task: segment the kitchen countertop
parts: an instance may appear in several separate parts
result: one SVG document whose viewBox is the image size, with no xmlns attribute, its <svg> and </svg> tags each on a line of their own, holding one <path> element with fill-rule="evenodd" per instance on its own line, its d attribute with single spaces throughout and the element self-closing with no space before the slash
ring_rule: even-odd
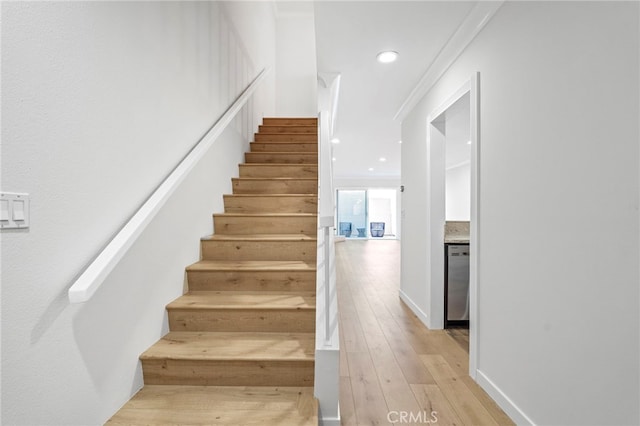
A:
<svg viewBox="0 0 640 426">
<path fill-rule="evenodd" d="M 447 244 L 469 244 L 469 236 L 457 236 L 453 237 L 445 237 L 444 243 Z"/>
<path fill-rule="evenodd" d="M 446 221 L 445 226 L 444 244 L 469 244 L 469 221 Z"/>
</svg>

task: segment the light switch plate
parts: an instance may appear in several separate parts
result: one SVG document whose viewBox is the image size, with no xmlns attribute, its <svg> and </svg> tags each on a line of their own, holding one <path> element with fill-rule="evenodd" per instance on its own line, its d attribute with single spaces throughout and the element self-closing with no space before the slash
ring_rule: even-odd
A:
<svg viewBox="0 0 640 426">
<path fill-rule="evenodd" d="M 29 228 L 29 219 L 30 201 L 29 194 L 25 193 L 18 193 L 0 192 L 0 230 L 11 229 L 22 229 Z"/>
</svg>

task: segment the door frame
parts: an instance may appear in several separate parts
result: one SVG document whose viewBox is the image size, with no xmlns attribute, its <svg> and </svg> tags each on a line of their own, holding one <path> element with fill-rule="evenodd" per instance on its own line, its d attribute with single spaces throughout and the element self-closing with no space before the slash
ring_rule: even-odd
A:
<svg viewBox="0 0 640 426">
<path fill-rule="evenodd" d="M 471 181 L 470 186 L 470 279 L 469 288 L 470 292 L 469 331 L 469 375 L 475 379 L 477 368 L 478 326 L 479 308 L 478 297 L 480 288 L 479 275 L 479 249 L 480 235 L 479 231 L 480 185 L 480 72 L 474 72 L 467 81 L 454 92 L 437 108 L 427 118 L 427 224 L 426 235 L 431 236 L 427 246 L 427 275 L 429 283 L 429 308 L 428 326 L 432 329 L 442 329 L 444 325 L 444 249 L 445 197 L 445 168 L 444 145 L 446 138 L 442 129 L 445 118 L 443 114 L 457 101 L 469 92 L 470 98 L 470 139 L 471 143 L 470 164 Z"/>
</svg>

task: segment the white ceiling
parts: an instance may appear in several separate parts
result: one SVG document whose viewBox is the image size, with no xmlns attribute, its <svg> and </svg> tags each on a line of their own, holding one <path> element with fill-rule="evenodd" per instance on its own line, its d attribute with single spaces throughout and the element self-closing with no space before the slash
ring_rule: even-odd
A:
<svg viewBox="0 0 640 426">
<path fill-rule="evenodd" d="M 400 177 L 400 123 L 393 118 L 442 48 L 460 25 L 477 1 L 315 1 L 314 6 L 318 71 L 323 72 L 340 72 L 341 76 L 338 115 L 335 127 L 335 137 L 340 138 L 340 144 L 334 145 L 334 178 Z M 381 64 L 376 61 L 376 54 L 384 50 L 396 50 L 399 54 L 398 60 L 391 64 Z M 380 157 L 384 157 L 388 161 L 380 162 Z"/>
</svg>

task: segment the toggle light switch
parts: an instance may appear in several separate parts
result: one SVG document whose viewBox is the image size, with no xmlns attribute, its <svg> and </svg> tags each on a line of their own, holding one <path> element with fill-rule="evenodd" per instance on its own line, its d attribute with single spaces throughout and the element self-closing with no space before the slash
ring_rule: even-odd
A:
<svg viewBox="0 0 640 426">
<path fill-rule="evenodd" d="M 0 201 L 0 221 L 5 222 L 9 221 L 9 201 L 4 199 L 3 199 L 1 200 Z"/>
<path fill-rule="evenodd" d="M 13 203 L 13 220 L 16 221 L 25 221 L 25 201 L 23 200 L 14 200 Z"/>
<path fill-rule="evenodd" d="M 25 193 L 16 193 L 0 192 L 0 229 L 22 229 L 29 228 L 29 211 L 30 203 L 29 194 Z"/>
</svg>

